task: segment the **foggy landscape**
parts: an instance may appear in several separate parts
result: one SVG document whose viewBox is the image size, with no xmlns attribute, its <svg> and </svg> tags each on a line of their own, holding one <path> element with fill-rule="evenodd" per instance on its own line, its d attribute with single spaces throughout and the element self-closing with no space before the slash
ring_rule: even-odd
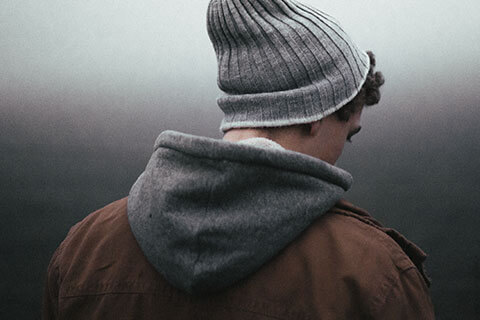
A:
<svg viewBox="0 0 480 320">
<path fill-rule="evenodd" d="M 103 0 L 78 2 L 18 0 L 0 1 L 0 196 L 1 228 L 0 270 L 2 274 L 0 319 L 30 319 L 39 317 L 45 274 L 51 255 L 73 225 L 91 212 L 113 201 L 126 196 L 151 155 L 155 138 L 166 129 L 220 138 L 219 124 L 223 116 L 215 101 L 220 92 L 216 86 L 216 60 L 206 32 L 205 15 L 208 1 L 123 1 Z M 398 230 L 428 253 L 427 271 L 433 280 L 431 290 L 438 319 L 475 319 L 480 312 L 480 197 L 480 145 L 478 141 L 480 134 L 480 41 L 479 2 L 474 0 L 458 2 L 412 1 L 384 2 L 379 0 L 335 1 L 306 1 L 336 17 L 361 47 L 373 51 L 377 57 L 377 69 L 384 73 L 386 80 L 380 104 L 363 111 L 362 131 L 346 149 L 338 165 L 353 174 L 355 183 L 345 198 L 369 212 L 383 224 Z"/>
</svg>

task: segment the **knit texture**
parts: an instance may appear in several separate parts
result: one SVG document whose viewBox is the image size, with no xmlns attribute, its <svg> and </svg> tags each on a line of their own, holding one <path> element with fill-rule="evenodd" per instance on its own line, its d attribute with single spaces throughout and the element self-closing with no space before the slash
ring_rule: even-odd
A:
<svg viewBox="0 0 480 320">
<path fill-rule="evenodd" d="M 209 5 L 207 22 L 208 32 L 216 53 L 218 64 L 218 85 L 224 93 L 217 101 L 225 116 L 221 124 L 221 130 L 226 131 L 231 128 L 250 127 L 270 127 L 291 125 L 316 121 L 334 112 L 349 102 L 357 95 L 366 79 L 370 65 L 368 55 L 359 49 L 343 30 L 335 19 L 323 12 L 292 0 L 212 0 Z"/>
<path fill-rule="evenodd" d="M 167 130 L 159 136 L 155 145 L 155 150 L 145 170 L 131 189 L 128 201 L 128 217 L 133 234 L 150 263 L 174 286 L 191 293 L 213 292 L 225 288 L 248 276 L 257 270 L 302 233 L 313 221 L 323 215 L 341 198 L 353 182 L 350 174 L 321 160 L 288 150 L 280 150 L 193 136 Z"/>
</svg>

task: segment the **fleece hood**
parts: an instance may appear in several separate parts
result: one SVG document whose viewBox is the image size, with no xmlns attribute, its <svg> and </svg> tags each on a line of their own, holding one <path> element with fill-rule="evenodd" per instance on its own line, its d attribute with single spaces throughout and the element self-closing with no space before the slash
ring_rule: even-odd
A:
<svg viewBox="0 0 480 320">
<path fill-rule="evenodd" d="M 231 285 L 253 273 L 292 241 L 316 219 L 325 213 L 341 198 L 352 182 L 350 174 L 345 171 L 320 160 L 293 151 L 272 149 L 196 136 L 166 130 L 156 140 L 153 154 L 146 168 L 131 189 L 128 200 L 128 218 L 133 233 L 149 262 L 174 286 L 190 293 L 200 293 L 218 291 Z"/>
</svg>

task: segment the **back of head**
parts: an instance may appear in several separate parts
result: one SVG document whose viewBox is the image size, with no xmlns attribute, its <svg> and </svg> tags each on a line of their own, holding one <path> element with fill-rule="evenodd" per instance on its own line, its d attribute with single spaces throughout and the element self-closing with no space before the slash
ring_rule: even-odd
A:
<svg viewBox="0 0 480 320">
<path fill-rule="evenodd" d="M 233 128 L 253 128 L 286 126 L 309 123 L 319 120 L 335 112 L 350 102 L 360 92 L 369 74 L 371 60 L 366 52 L 360 50 L 344 31 L 336 20 L 327 14 L 292 0 L 212 0 L 209 5 L 207 22 L 209 35 L 217 55 L 218 67 L 218 85 L 224 93 L 217 101 L 225 115 L 221 125 L 221 131 L 227 131 Z"/>
</svg>

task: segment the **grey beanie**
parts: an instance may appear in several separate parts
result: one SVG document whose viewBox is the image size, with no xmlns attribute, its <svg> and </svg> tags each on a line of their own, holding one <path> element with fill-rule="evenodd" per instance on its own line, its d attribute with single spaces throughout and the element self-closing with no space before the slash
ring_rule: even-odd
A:
<svg viewBox="0 0 480 320">
<path fill-rule="evenodd" d="M 357 95 L 366 79 L 370 66 L 369 56 L 357 47 L 343 30 L 334 18 L 316 9 L 292 0 L 212 0 L 209 5 L 207 22 L 208 32 L 216 53 L 218 64 L 218 85 L 224 94 L 218 98 L 218 104 L 224 113 L 220 130 L 226 131 L 232 128 L 259 127 L 274 127 L 313 122 L 319 120 L 341 108 Z"/>
</svg>

